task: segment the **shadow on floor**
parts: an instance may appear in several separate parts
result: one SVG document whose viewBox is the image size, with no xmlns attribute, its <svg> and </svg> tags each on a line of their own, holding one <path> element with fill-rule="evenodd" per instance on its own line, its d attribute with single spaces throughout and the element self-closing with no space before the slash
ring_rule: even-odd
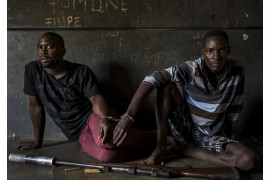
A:
<svg viewBox="0 0 270 180">
<path fill-rule="evenodd" d="M 16 180 L 20 179 L 35 180 L 37 179 L 42 180 L 89 180 L 90 178 L 96 180 L 102 179 L 121 180 L 131 179 L 144 180 L 153 180 L 153 177 L 137 175 L 131 175 L 122 173 L 105 173 L 89 174 L 85 174 L 83 170 L 70 171 L 66 172 L 65 169 L 68 168 L 72 168 L 69 166 L 59 166 L 55 167 L 30 164 L 26 164 L 11 162 L 8 159 L 9 154 L 11 153 L 28 154 L 37 156 L 41 156 L 54 157 L 61 161 L 82 163 L 93 162 L 98 162 L 97 160 L 91 157 L 85 153 L 81 152 L 80 144 L 78 142 L 56 141 L 44 141 L 43 147 L 39 149 L 29 150 L 21 150 L 15 149 L 16 145 L 22 142 L 17 140 L 15 141 L 8 141 L 7 145 L 7 180 Z M 211 163 L 194 158 L 182 157 L 184 158 L 174 158 L 174 160 L 167 163 L 166 162 L 166 166 L 179 167 L 191 166 L 195 168 L 213 167 L 216 166 Z M 241 180 L 262 180 L 263 176 L 262 169 L 258 171 L 241 175 Z M 170 179 L 193 180 L 198 180 L 202 178 L 186 177 L 181 177 L 179 178 L 170 178 Z M 253 146 L 253 148 L 257 146 L 256 151 L 262 153 L 262 145 Z M 130 163 L 138 163 L 142 159 L 137 159 L 139 160 L 127 162 Z M 160 180 L 169 178 L 155 178 Z"/>
</svg>

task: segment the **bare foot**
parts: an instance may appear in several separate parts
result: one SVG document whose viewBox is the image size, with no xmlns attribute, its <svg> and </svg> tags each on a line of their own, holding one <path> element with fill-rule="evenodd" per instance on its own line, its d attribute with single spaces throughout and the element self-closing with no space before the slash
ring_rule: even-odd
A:
<svg viewBox="0 0 270 180">
<path fill-rule="evenodd" d="M 166 161 L 169 159 L 167 150 L 166 149 L 162 151 L 160 150 L 155 149 L 153 153 L 145 160 L 144 160 L 139 163 L 146 164 L 158 164 L 159 162 Z"/>
</svg>

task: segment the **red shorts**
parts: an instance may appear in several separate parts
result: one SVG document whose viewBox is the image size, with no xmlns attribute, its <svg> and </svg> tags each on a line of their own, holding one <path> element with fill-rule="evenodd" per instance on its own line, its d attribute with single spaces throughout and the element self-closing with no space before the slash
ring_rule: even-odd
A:
<svg viewBox="0 0 270 180">
<path fill-rule="evenodd" d="M 99 129 L 100 117 L 92 113 L 87 120 L 87 124 L 85 128 L 82 132 L 79 138 L 80 143 L 82 148 L 82 151 L 87 153 L 91 156 L 101 161 L 106 162 L 115 162 L 131 160 L 133 159 L 150 155 L 154 149 L 156 145 L 156 134 L 152 131 L 143 131 L 132 129 L 128 130 L 127 136 L 123 143 L 118 147 L 111 142 L 104 145 L 101 144 L 101 139 L 99 139 Z"/>
</svg>

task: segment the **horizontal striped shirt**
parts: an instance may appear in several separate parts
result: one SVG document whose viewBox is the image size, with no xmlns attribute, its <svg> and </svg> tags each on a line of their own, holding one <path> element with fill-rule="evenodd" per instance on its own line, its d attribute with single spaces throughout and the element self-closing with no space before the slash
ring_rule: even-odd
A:
<svg viewBox="0 0 270 180">
<path fill-rule="evenodd" d="M 198 129 L 205 134 L 212 135 L 216 134 L 223 126 L 225 121 L 229 122 L 229 124 L 235 129 L 242 107 L 244 90 L 244 69 L 237 61 L 230 59 L 227 60 L 224 76 L 218 83 L 216 88 L 213 87 L 209 80 L 205 66 L 206 66 L 204 58 L 198 58 L 197 60 L 190 61 L 165 69 L 171 75 L 171 82 L 177 82 L 182 86 L 183 94 L 188 106 L 191 117 L 197 128 Z M 144 81 L 147 81 L 154 85 L 153 81 L 148 81 L 152 76 L 147 76 Z"/>
</svg>

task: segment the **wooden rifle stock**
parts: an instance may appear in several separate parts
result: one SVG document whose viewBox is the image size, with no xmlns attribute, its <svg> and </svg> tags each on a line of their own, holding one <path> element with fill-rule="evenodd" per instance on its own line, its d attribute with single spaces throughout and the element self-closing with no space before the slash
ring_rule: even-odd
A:
<svg viewBox="0 0 270 180">
<path fill-rule="evenodd" d="M 105 163 L 93 162 L 85 164 L 81 163 L 76 163 L 59 161 L 55 158 L 48 157 L 27 155 L 19 154 L 15 154 L 11 153 L 9 156 L 9 160 L 15 162 L 27 163 L 43 165 L 54 166 L 58 165 L 75 166 L 79 167 L 99 169 L 106 172 L 124 172 L 129 174 L 140 175 L 146 175 L 156 177 L 194 177 L 216 179 L 231 180 L 235 180 L 239 179 L 239 173 L 235 168 L 231 167 L 219 167 L 197 168 L 188 167 L 184 168 L 178 168 L 166 166 L 163 166 L 163 162 L 161 165 L 137 164 L 132 164 L 110 163 Z"/>
</svg>

